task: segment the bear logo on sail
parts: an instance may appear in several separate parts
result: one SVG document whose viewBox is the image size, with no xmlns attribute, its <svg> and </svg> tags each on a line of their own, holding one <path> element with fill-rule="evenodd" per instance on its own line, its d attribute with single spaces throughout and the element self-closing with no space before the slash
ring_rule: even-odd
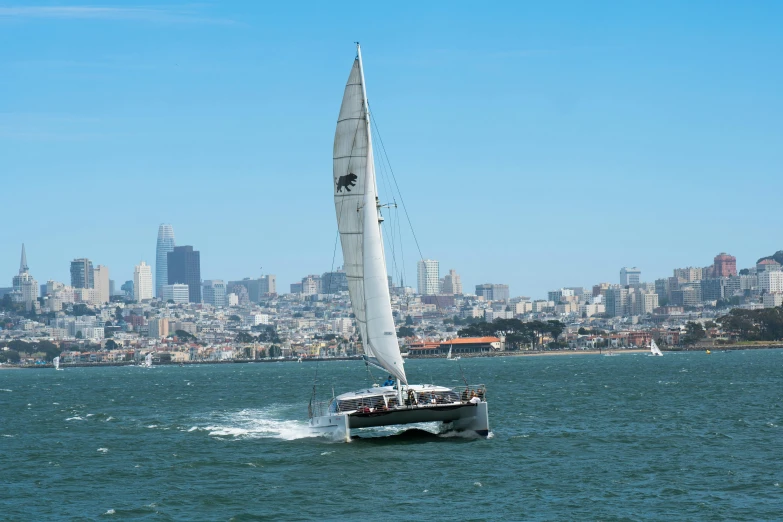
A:
<svg viewBox="0 0 783 522">
<path fill-rule="evenodd" d="M 350 173 L 347 175 L 341 176 L 337 179 L 336 186 L 336 190 L 338 193 L 342 191 L 342 188 L 345 188 L 347 192 L 351 191 L 350 187 L 354 186 L 356 183 L 357 177 L 354 173 Z"/>
</svg>

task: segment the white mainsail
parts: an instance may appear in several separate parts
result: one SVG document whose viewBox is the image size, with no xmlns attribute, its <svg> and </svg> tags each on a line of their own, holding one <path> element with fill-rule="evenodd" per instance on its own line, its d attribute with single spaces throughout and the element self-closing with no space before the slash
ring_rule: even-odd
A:
<svg viewBox="0 0 783 522">
<path fill-rule="evenodd" d="M 651 354 L 654 356 L 663 356 L 663 354 L 657 345 L 654 340 L 651 340 Z"/>
<path fill-rule="evenodd" d="M 145 357 L 144 366 L 148 368 L 151 368 L 153 364 L 153 357 L 152 352 L 149 352 Z"/>
<path fill-rule="evenodd" d="M 53 359 L 53 365 L 56 370 L 59 370 L 60 361 L 60 357 L 58 356 Z"/>
<path fill-rule="evenodd" d="M 400 353 L 392 315 L 381 233 L 369 116 L 360 49 L 357 43 L 357 54 L 347 82 L 336 128 L 333 155 L 333 184 L 335 206 L 346 274 L 353 311 L 358 324 L 366 356 L 373 364 L 385 369 L 403 383 L 408 384 Z"/>
</svg>

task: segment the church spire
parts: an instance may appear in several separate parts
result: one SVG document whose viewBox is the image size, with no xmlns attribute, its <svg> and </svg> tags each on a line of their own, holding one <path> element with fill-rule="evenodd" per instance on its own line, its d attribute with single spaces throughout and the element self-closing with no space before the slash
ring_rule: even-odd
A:
<svg viewBox="0 0 783 522">
<path fill-rule="evenodd" d="M 22 245 L 21 259 L 20 264 L 20 268 L 19 272 L 20 274 L 27 273 L 29 269 L 27 263 L 25 248 L 24 243 Z"/>
</svg>

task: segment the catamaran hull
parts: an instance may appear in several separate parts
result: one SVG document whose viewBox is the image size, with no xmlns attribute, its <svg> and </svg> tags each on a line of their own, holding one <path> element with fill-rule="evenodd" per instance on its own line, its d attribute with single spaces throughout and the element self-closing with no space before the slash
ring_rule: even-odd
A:
<svg viewBox="0 0 783 522">
<path fill-rule="evenodd" d="M 489 435 L 488 405 L 485 401 L 477 404 L 473 404 L 418 406 L 381 412 L 341 414 L 311 418 L 310 428 L 320 434 L 327 434 L 335 440 L 341 440 L 350 441 L 352 429 L 431 422 L 442 422 L 446 432 L 473 432 L 480 436 L 485 437 Z"/>
</svg>

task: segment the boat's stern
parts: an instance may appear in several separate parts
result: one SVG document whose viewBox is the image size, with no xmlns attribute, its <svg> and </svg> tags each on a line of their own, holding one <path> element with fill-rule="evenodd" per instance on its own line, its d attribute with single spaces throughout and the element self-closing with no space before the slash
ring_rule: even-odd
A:
<svg viewBox="0 0 783 522">
<path fill-rule="evenodd" d="M 312 417 L 309 422 L 309 427 L 315 434 L 327 436 L 336 441 L 341 441 L 350 442 L 351 438 L 348 414 L 341 414 Z"/>
</svg>

